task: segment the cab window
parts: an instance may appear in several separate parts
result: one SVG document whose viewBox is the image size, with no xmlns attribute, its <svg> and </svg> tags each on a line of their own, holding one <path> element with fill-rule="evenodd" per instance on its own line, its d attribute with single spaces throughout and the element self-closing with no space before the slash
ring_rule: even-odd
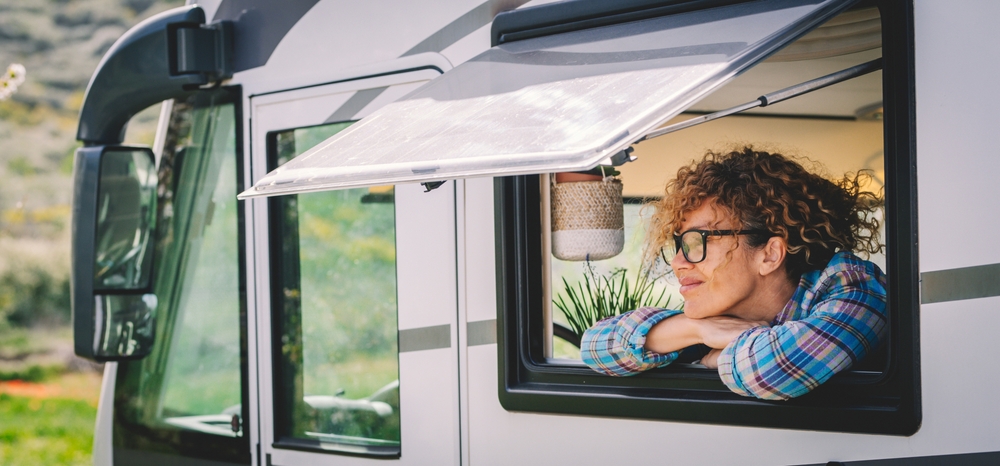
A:
<svg viewBox="0 0 1000 466">
<path fill-rule="evenodd" d="M 239 89 L 224 88 L 173 101 L 166 136 L 158 166 L 159 178 L 153 278 L 153 291 L 157 298 L 155 344 L 150 354 L 141 360 L 119 362 L 116 380 L 114 430 L 115 458 L 125 461 L 144 461 L 161 454 L 183 455 L 211 460 L 250 463 L 249 439 L 246 431 L 248 384 L 246 373 L 246 291 L 243 253 L 242 210 L 235 197 L 241 189 L 238 111 Z"/>
<path fill-rule="evenodd" d="M 400 420 L 396 285 L 394 187 L 386 186 L 273 197 L 269 202 L 272 230 L 272 284 L 275 364 L 274 401 L 276 445 L 293 448 L 312 448 L 380 456 L 398 456 L 400 451 Z M 268 133 L 268 147 L 273 169 L 350 125 L 350 121 Z"/>
</svg>

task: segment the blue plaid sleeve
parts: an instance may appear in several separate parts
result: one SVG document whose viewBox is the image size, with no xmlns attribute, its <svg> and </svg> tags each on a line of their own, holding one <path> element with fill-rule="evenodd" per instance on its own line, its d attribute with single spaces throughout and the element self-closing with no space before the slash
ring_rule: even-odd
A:
<svg viewBox="0 0 1000 466">
<path fill-rule="evenodd" d="M 790 320 L 773 327 L 760 327 L 747 330 L 725 348 L 719 358 L 719 372 L 723 381 L 732 391 L 745 396 L 782 400 L 803 395 L 823 383 L 835 374 L 846 369 L 874 350 L 886 335 L 886 293 L 883 274 L 875 265 L 852 256 L 846 260 L 835 258 L 810 289 L 799 289 L 793 299 L 798 299 L 806 314 L 800 319 Z"/>
<path fill-rule="evenodd" d="M 648 351 L 644 347 L 646 337 L 652 326 L 670 317 L 682 313 L 682 311 L 646 307 L 599 321 L 583 334 L 581 344 L 581 355 L 584 362 L 595 371 L 614 376 L 626 376 L 669 364 L 678 358 L 679 352 L 661 354 Z"/>
</svg>

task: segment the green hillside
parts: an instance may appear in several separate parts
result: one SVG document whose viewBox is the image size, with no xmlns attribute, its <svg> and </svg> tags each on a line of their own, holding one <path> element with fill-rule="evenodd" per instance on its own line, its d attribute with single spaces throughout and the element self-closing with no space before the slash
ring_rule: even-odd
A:
<svg viewBox="0 0 1000 466">
<path fill-rule="evenodd" d="M 87 83 L 101 58 L 119 36 L 134 24 L 161 11 L 182 5 L 181 0 L 3 0 L 0 4 L 0 70 L 12 63 L 21 63 L 27 68 L 27 79 L 10 99 L 0 101 L 0 200 L 0 329 L 14 327 L 61 326 L 69 323 L 68 285 L 69 245 L 68 231 L 71 194 L 71 176 L 77 118 Z M 155 125 L 155 115 L 147 115 L 129 129 L 131 138 L 137 142 L 151 142 Z"/>
</svg>

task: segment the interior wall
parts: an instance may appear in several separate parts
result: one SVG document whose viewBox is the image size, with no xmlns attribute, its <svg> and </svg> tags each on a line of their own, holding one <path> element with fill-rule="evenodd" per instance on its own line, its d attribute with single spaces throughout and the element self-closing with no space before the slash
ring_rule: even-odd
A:
<svg viewBox="0 0 1000 466">
<path fill-rule="evenodd" d="M 883 124 L 879 121 L 864 121 L 829 119 L 741 116 L 730 116 L 643 142 L 635 146 L 636 161 L 619 167 L 624 187 L 624 195 L 640 197 L 659 196 L 666 182 L 675 176 L 680 167 L 702 157 L 707 150 L 722 150 L 735 145 L 751 144 L 762 149 L 803 157 L 821 164 L 812 171 L 826 172 L 827 177 L 838 177 L 849 171 L 872 169 L 877 179 L 884 179 L 883 149 Z M 683 114 L 672 120 L 668 124 L 686 120 L 694 115 Z"/>
</svg>

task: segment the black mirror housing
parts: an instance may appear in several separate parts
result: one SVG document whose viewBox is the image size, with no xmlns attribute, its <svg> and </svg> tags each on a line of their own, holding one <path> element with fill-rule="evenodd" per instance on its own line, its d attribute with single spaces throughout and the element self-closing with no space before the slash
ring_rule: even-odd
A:
<svg viewBox="0 0 1000 466">
<path fill-rule="evenodd" d="M 79 356 L 99 361 L 138 359 L 148 354 L 155 340 L 156 297 L 152 292 L 152 270 L 157 194 L 157 177 L 154 155 L 148 147 L 92 146 L 78 149 L 75 156 L 72 222 L 72 256 L 71 287 L 75 353 Z"/>
</svg>

